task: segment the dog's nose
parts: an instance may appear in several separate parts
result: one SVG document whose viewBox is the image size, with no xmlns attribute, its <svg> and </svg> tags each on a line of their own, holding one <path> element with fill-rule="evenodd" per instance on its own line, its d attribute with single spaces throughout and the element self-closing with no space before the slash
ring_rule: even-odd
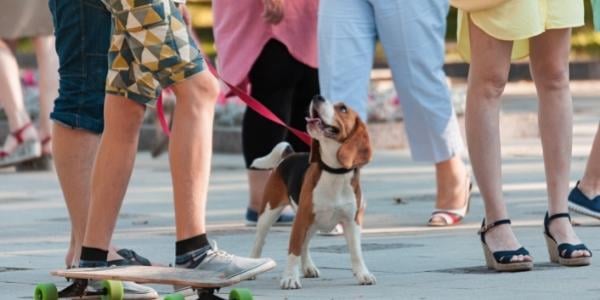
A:
<svg viewBox="0 0 600 300">
<path fill-rule="evenodd" d="M 312 100 L 312 101 L 317 102 L 324 102 L 326 101 L 325 98 L 324 98 L 320 95 L 315 95 Z"/>
</svg>

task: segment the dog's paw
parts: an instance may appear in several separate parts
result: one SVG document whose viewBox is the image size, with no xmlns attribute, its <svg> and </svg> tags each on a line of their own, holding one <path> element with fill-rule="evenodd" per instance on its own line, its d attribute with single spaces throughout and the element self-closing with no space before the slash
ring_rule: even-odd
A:
<svg viewBox="0 0 600 300">
<path fill-rule="evenodd" d="M 316 278 L 320 277 L 320 272 L 318 268 L 313 264 L 310 264 L 303 267 L 303 273 L 305 278 Z"/>
<path fill-rule="evenodd" d="M 298 289 L 302 288 L 299 276 L 296 274 L 290 275 L 292 274 L 285 275 L 285 273 L 280 282 L 280 285 L 282 289 Z"/>
<path fill-rule="evenodd" d="M 376 279 L 374 275 L 366 270 L 364 271 L 362 271 L 355 273 L 355 275 L 360 285 L 375 285 L 376 283 Z"/>
</svg>

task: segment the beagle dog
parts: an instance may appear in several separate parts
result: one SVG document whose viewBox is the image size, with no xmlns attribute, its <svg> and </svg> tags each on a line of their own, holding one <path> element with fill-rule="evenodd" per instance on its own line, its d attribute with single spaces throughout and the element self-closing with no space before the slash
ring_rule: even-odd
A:
<svg viewBox="0 0 600 300">
<path fill-rule="evenodd" d="M 371 160 L 372 151 L 366 126 L 354 111 L 342 103 L 334 104 L 317 95 L 312 99 L 307 120 L 307 130 L 312 139 L 311 153 L 294 153 L 288 143 L 280 143 L 266 156 L 255 160 L 251 166 L 258 169 L 274 169 L 267 181 L 259 217 L 255 243 L 250 257 L 260 257 L 267 233 L 288 203 L 296 209 L 296 215 L 292 228 L 289 244 L 287 265 L 280 283 L 282 289 L 301 289 L 300 268 L 305 278 L 318 278 L 320 273 L 314 264 L 309 253 L 309 242 L 314 233 L 318 230 L 325 232 L 331 231 L 338 223 L 342 225 L 350 253 L 353 273 L 361 285 L 371 285 L 376 283 L 375 276 L 368 271 L 363 259 L 360 233 L 365 204 L 361 191 L 359 179 L 359 169 Z"/>
</svg>

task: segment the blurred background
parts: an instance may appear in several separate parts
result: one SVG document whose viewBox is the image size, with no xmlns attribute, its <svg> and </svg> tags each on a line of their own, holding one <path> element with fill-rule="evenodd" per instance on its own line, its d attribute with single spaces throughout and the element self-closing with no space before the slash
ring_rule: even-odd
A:
<svg viewBox="0 0 600 300">
<path fill-rule="evenodd" d="M 369 99 L 369 112 L 368 121 L 373 124 L 402 123 L 402 112 L 399 105 L 401 101 L 396 95 L 382 46 L 378 44 L 374 61 L 375 67 L 373 71 Z M 572 36 L 571 67 L 571 79 L 578 81 L 600 80 L 600 33 L 593 31 L 590 1 L 584 1 L 586 6 L 586 26 L 575 29 Z M 239 132 L 244 106 L 238 99 L 221 96 L 217 110 L 216 121 L 215 150 L 223 152 L 240 152 Z M 451 8 L 447 18 L 446 51 L 446 63 L 445 68 L 452 91 L 453 100 L 458 116 L 462 115 L 465 99 L 465 84 L 469 66 L 462 61 L 456 50 L 456 9 Z M 38 118 L 39 111 L 37 83 L 38 78 L 34 51 L 31 39 L 23 39 L 12 43 L 21 71 L 21 76 L 27 109 L 34 119 Z M 192 14 L 193 26 L 201 40 L 201 48 L 208 57 L 214 61 L 218 55 L 214 46 L 212 8 L 212 0 L 188 0 L 188 6 Z M 160 151 L 157 147 L 164 146 L 164 136 L 157 125 L 154 112 L 148 111 L 147 125 L 142 132 L 140 149 Z M 527 83 L 531 81 L 527 60 L 513 62 L 509 80 L 514 83 Z M 0 141 L 8 133 L 4 112 L 0 110 Z M 172 98 L 167 90 L 166 96 L 167 112 Z M 406 146 L 404 142 L 388 145 L 394 148 Z"/>
</svg>

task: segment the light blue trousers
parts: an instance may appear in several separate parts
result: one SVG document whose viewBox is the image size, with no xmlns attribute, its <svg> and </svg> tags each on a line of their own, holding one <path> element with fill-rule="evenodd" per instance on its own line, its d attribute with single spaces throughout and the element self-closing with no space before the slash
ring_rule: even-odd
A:
<svg viewBox="0 0 600 300">
<path fill-rule="evenodd" d="M 368 92 L 376 40 L 381 41 L 391 69 L 395 85 L 402 107 L 413 160 L 433 162 L 445 161 L 462 152 L 464 147 L 443 70 L 445 42 L 446 18 L 449 7 L 448 0 L 320 0 L 318 23 L 319 61 L 319 76 L 321 93 L 326 98 L 335 101 L 343 101 L 359 112 L 362 118 L 366 120 Z"/>
</svg>

